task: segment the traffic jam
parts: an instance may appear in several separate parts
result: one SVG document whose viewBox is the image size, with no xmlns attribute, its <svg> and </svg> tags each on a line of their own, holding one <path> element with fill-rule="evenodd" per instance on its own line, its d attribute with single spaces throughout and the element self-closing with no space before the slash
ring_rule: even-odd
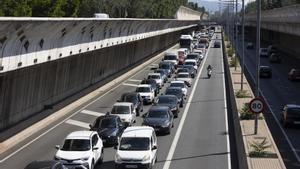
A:
<svg viewBox="0 0 300 169">
<path fill-rule="evenodd" d="M 137 86 L 135 91 L 122 93 L 119 99 L 113 105 L 110 111 L 103 115 L 96 118 L 93 123 L 89 125 L 90 130 L 74 131 L 67 135 L 61 145 L 54 146 L 57 150 L 54 156 L 54 160 L 48 161 L 38 161 L 32 162 L 25 167 L 25 169 L 34 169 L 43 166 L 56 166 L 56 168 L 83 169 L 92 169 L 101 164 L 105 155 L 105 148 L 109 147 L 113 147 L 116 151 L 114 162 L 117 169 L 126 168 L 152 168 L 155 164 L 157 160 L 157 151 L 160 147 L 157 143 L 157 136 L 165 137 L 169 135 L 186 102 L 190 88 L 194 85 L 193 82 L 197 75 L 202 62 L 206 56 L 210 43 L 215 31 L 215 27 L 211 27 L 194 32 L 191 34 L 181 35 L 179 42 L 180 49 L 172 49 L 164 53 L 162 60 L 147 75 Z M 212 74 L 212 66 L 207 67 L 207 78 L 210 78 Z M 219 40 L 214 42 L 213 47 L 220 48 L 221 44 Z M 137 118 L 142 118 L 142 124 L 137 124 Z M 215 36 L 216 40 L 221 37 Z"/>
</svg>

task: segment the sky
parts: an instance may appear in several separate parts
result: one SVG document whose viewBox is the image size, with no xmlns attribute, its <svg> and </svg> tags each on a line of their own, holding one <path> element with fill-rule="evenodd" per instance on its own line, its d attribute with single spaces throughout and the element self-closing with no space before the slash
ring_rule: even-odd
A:
<svg viewBox="0 0 300 169">
<path fill-rule="evenodd" d="M 207 11 L 219 11 L 219 6 L 218 4 L 219 0 L 188 0 L 191 2 L 197 2 L 199 6 L 203 6 L 205 7 Z M 245 0 L 245 4 L 247 4 L 249 2 L 256 1 L 254 0 Z M 238 9 L 242 8 L 241 7 L 242 0 L 238 0 L 239 4 L 240 2 L 240 7 Z M 229 1 L 227 0 L 220 0 L 223 1 Z"/>
</svg>

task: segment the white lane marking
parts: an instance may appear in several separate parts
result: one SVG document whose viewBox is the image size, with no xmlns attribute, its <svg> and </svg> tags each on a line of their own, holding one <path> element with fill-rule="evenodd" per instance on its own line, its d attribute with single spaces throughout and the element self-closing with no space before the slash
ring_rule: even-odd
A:
<svg viewBox="0 0 300 169">
<path fill-rule="evenodd" d="M 130 79 L 127 81 L 137 82 L 141 82 L 143 80 L 135 79 Z"/>
<path fill-rule="evenodd" d="M 65 122 L 65 123 L 77 126 L 87 129 L 91 129 L 89 128 L 89 124 L 87 123 L 75 120 L 70 119 Z"/>
<path fill-rule="evenodd" d="M 202 72 L 204 66 L 207 58 L 207 53 L 204 59 L 204 61 L 201 67 L 199 72 L 198 73 L 196 80 L 194 83 L 194 85 L 190 94 L 190 96 L 187 102 L 181 119 L 177 130 L 172 143 L 170 149 L 163 167 L 163 169 L 169 169 L 171 162 L 172 159 L 176 149 L 181 133 L 189 108 L 194 94 L 197 86 L 198 85 L 198 81 Z M 208 49 L 209 51 L 210 47 L 210 45 Z"/>
<path fill-rule="evenodd" d="M 222 52 L 221 56 L 222 56 L 221 58 L 222 62 L 221 64 L 223 73 L 222 74 L 223 78 L 222 82 L 223 81 L 224 97 L 224 102 L 225 118 L 225 128 L 227 135 L 226 139 L 227 143 L 227 150 L 228 154 L 227 158 L 228 164 L 228 169 L 231 169 L 231 160 L 230 143 L 229 135 L 228 124 L 228 116 L 227 103 L 226 94 L 225 77 L 225 73 L 223 55 L 223 47 L 221 44 L 221 52 Z M 223 39 L 222 40 L 223 42 Z"/>
<path fill-rule="evenodd" d="M 275 114 L 271 108 L 270 103 L 269 105 L 268 101 L 261 90 L 260 91 L 260 92 L 266 104 L 269 108 L 272 115 L 275 120 L 275 121 L 279 127 L 284 136 L 295 156 L 299 164 L 300 162 L 300 158 L 298 154 L 297 153 L 297 148 L 296 150 L 292 143 L 290 139 L 289 140 L 288 136 L 282 127 L 281 124 Z M 251 77 L 254 80 L 255 79 L 253 75 L 251 74 L 253 73 L 249 73 Z M 246 69 L 249 70 L 247 64 L 245 64 Z"/>
<path fill-rule="evenodd" d="M 122 85 L 129 86 L 137 87 L 138 85 L 139 84 L 134 84 L 126 83 L 122 83 Z"/>
<path fill-rule="evenodd" d="M 98 112 L 87 110 L 83 110 L 79 113 L 81 113 L 93 116 L 97 117 L 105 115 L 106 114 Z"/>
<path fill-rule="evenodd" d="M 98 98 L 84 106 L 80 109 L 66 118 L 49 129 L 37 137 L 32 140 L 21 147 L 4 158 L 0 160 L 0 163 L 2 163 L 16 154 L 34 142 L 42 137 L 47 134 L 54 129 L 65 122 L 66 121 L 80 112 L 92 104 L 99 100 L 103 97 L 109 93 L 122 85 L 122 83 L 120 83 L 120 84 L 107 91 L 107 92 L 100 96 Z M 144 68 L 139 71 L 138 71 L 129 77 L 131 78 L 135 76 L 142 71 L 146 70 L 147 68 L 148 67 L 144 67 Z M 155 62 L 161 59 L 161 57 L 158 58 L 152 62 Z"/>
</svg>

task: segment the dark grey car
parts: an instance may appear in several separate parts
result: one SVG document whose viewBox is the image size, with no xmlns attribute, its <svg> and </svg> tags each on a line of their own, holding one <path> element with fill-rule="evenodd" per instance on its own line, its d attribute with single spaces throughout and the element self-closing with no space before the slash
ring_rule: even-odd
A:
<svg viewBox="0 0 300 169">
<path fill-rule="evenodd" d="M 178 102 L 180 105 L 180 107 L 183 107 L 184 101 L 184 95 L 182 89 L 179 87 L 168 87 L 165 92 L 165 95 L 173 95 L 177 97 Z"/>
<path fill-rule="evenodd" d="M 180 112 L 179 107 L 179 105 L 177 97 L 173 95 L 161 95 L 163 96 L 159 96 L 155 104 L 155 105 L 160 106 L 168 106 L 171 110 L 175 118 L 179 117 L 178 116 L 179 110 Z"/>
<path fill-rule="evenodd" d="M 142 124 L 145 125 L 153 127 L 156 132 L 170 134 L 171 130 L 171 129 L 174 125 L 174 120 L 173 115 L 169 107 L 167 106 L 152 106 L 147 113 L 143 115 L 143 117 L 144 119 Z"/>
</svg>

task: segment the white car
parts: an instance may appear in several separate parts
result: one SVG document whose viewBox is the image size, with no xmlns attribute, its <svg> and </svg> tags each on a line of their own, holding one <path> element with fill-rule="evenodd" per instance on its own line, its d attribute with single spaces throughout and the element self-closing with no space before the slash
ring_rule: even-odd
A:
<svg viewBox="0 0 300 169">
<path fill-rule="evenodd" d="M 268 49 L 266 48 L 260 48 L 260 56 L 267 57 L 268 57 Z"/>
<path fill-rule="evenodd" d="M 153 88 L 152 89 L 151 85 L 145 84 L 141 84 L 136 88 L 136 92 L 139 93 L 145 103 L 153 103 L 154 101 L 155 96 L 155 92 Z"/>
<path fill-rule="evenodd" d="M 164 80 L 160 73 L 149 73 L 147 79 L 151 79 L 155 80 L 157 85 L 158 85 L 161 89 L 164 84 Z"/>
<path fill-rule="evenodd" d="M 154 165 L 157 158 L 157 138 L 155 132 L 153 128 L 148 126 L 136 126 L 134 127 L 129 127 L 125 129 L 120 139 L 119 144 L 119 145 L 114 148 L 118 150 L 117 151 L 115 157 L 115 165 L 117 169 L 122 168 L 152 168 Z"/>
<path fill-rule="evenodd" d="M 119 116 L 122 121 L 125 125 L 129 126 L 136 122 L 136 109 L 134 107 L 133 103 L 129 102 L 118 102 L 114 104 L 110 113 L 110 114 Z"/>
<path fill-rule="evenodd" d="M 68 168 L 75 168 L 73 167 L 93 169 L 94 167 L 97 163 L 101 163 L 103 160 L 103 143 L 97 132 L 93 131 L 76 131 L 71 133 L 65 138 L 62 148 L 58 144 L 56 147 L 58 150 L 55 156 L 55 160 L 59 160 L 62 164 Z"/>
<path fill-rule="evenodd" d="M 193 59 L 186 59 L 184 63 L 184 65 L 192 65 L 196 71 L 196 73 L 198 68 L 197 64 L 198 66 L 197 60 Z"/>
<path fill-rule="evenodd" d="M 176 81 L 182 81 L 186 83 L 186 85 L 190 87 L 192 84 L 192 79 L 189 73 L 183 72 L 182 73 L 178 73 L 176 79 Z"/>
<path fill-rule="evenodd" d="M 187 88 L 188 88 L 185 82 L 183 81 L 171 81 L 170 86 L 171 87 L 181 87 L 183 93 L 186 98 L 187 95 Z"/>
<path fill-rule="evenodd" d="M 178 64 L 178 58 L 177 54 L 173 53 L 166 53 L 163 59 L 162 60 L 162 61 L 171 62 L 176 68 Z"/>
</svg>

